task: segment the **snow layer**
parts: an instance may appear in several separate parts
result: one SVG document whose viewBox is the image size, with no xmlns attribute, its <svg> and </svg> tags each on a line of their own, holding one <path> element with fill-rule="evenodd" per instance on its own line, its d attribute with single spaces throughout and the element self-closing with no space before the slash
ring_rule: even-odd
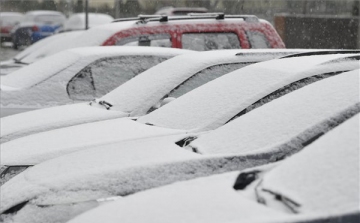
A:
<svg viewBox="0 0 360 223">
<path fill-rule="evenodd" d="M 316 82 L 277 99 L 221 127 L 215 131 L 202 135 L 196 140 L 191 143 L 191 146 L 196 148 L 201 153 L 211 154 L 220 153 L 252 153 L 265 147 L 271 148 L 277 145 L 280 145 L 312 127 L 315 123 L 319 123 L 328 118 L 333 116 L 354 105 L 359 102 L 359 77 L 360 73 L 358 69 L 353 71 L 347 72 Z"/>
<path fill-rule="evenodd" d="M 119 142 L 127 140 L 152 137 L 164 135 L 180 134 L 183 131 L 160 128 L 158 127 L 145 125 L 129 119 L 121 119 L 121 118 L 73 126 L 65 128 L 57 129 L 27 136 L 10 141 L 1 145 L 1 155 L 0 159 L 2 165 L 10 164 L 15 165 L 21 163 L 36 164 L 49 159 L 72 152 L 100 145 L 105 145 L 109 143 Z"/>
<path fill-rule="evenodd" d="M 39 41 L 38 41 L 25 49 L 15 56 L 14 58 L 21 61 L 25 63 L 31 63 L 46 56 L 47 55 L 43 53 L 44 50 L 60 43 L 69 39 L 72 39 L 83 33 L 85 31 L 75 31 L 71 32 L 61 33 L 54 35 L 50 36 Z"/>
<path fill-rule="evenodd" d="M 70 223 L 93 222 L 105 221 L 109 223 L 114 222 L 234 222 L 242 221 L 251 222 L 293 222 L 301 220 L 325 219 L 338 214 L 347 214 L 352 211 L 358 211 L 359 205 L 359 114 L 324 136 L 298 154 L 286 160 L 273 169 L 266 173 L 261 187 L 294 199 L 301 204 L 300 208 L 301 212 L 297 215 L 291 215 L 276 209 L 267 200 L 267 206 L 249 200 L 241 193 L 236 192 L 233 188 L 238 172 L 228 173 L 174 184 L 145 191 L 99 207 L 85 213 L 68 222 Z"/>
<path fill-rule="evenodd" d="M 172 136 L 152 138 L 97 146 L 93 148 L 68 154 L 39 164 L 18 175 L 2 186 L 1 205 L 2 211 L 18 203 L 28 200 L 32 203 L 41 205 L 54 204 L 65 204 L 81 202 L 108 196 L 124 196 L 148 189 L 168 184 L 173 182 L 235 170 L 240 170 L 274 161 L 271 156 L 214 156 L 204 157 L 178 147 L 174 142 L 186 136 L 184 135 L 176 135 Z"/>
<path fill-rule="evenodd" d="M 85 123 L 117 118 L 129 116 L 128 114 L 118 111 L 110 111 L 103 108 L 90 106 L 89 103 L 79 103 L 81 104 L 67 105 L 28 112 L 18 115 L 14 115 L 4 118 L 2 118 L 0 123 L 1 127 L 0 135 L 1 134 L 0 142 L 4 143 L 11 140 L 28 135 L 53 129 Z"/>
<path fill-rule="evenodd" d="M 360 184 L 359 178 L 360 174 L 359 165 L 360 133 L 360 122 L 359 115 L 355 116 L 316 141 L 305 149 L 270 172 L 263 178 L 262 188 L 279 193 L 295 201 L 301 205 L 295 209 L 300 213 L 339 213 L 346 212 L 350 210 L 359 210 L 360 204 L 359 196 Z"/>
<path fill-rule="evenodd" d="M 93 222 L 103 221 L 108 223 L 123 222 L 129 222 L 133 223 L 142 222 L 156 223 L 177 222 L 196 222 L 200 223 L 225 222 L 263 222 L 269 219 L 277 219 L 287 214 L 273 210 L 255 202 L 246 199 L 237 193 L 232 187 L 239 172 L 233 172 L 213 177 L 203 178 L 193 180 L 186 182 L 176 183 L 172 185 L 138 193 L 112 203 L 106 204 L 83 214 L 72 220 L 68 223 Z"/>
<path fill-rule="evenodd" d="M 261 98 L 286 85 L 300 79 L 319 74 L 341 70 L 350 70 L 359 68 L 359 61 L 339 63 L 341 62 L 323 65 L 321 64 L 335 59 L 347 57 L 352 55 L 323 55 L 321 56 L 307 56 L 282 59 L 276 59 L 255 64 L 246 67 L 232 72 L 217 79 L 180 97 L 175 101 L 139 119 L 140 122 L 153 124 L 159 126 L 178 129 L 184 129 L 192 131 L 198 131 L 215 129 L 225 123 L 238 113 Z"/>
<path fill-rule="evenodd" d="M 134 23 L 126 22 L 119 24 L 106 24 L 99 26 L 93 27 L 86 31 L 82 32 L 75 36 L 70 38 L 63 38 L 58 41 L 55 41 L 51 43 L 46 47 L 41 48 L 41 49 L 25 58 L 21 60 L 26 63 L 31 63 L 37 60 L 41 57 L 42 58 L 49 56 L 64 50 L 69 49 L 80 47 L 93 46 L 102 46 L 103 42 L 115 33 L 123 29 L 131 27 Z M 110 25 L 112 28 L 110 29 L 106 28 Z"/>
<path fill-rule="evenodd" d="M 85 13 L 77 13 L 72 15 L 65 21 L 64 26 L 64 30 L 74 30 L 85 29 Z M 115 19 L 109 15 L 105 14 L 97 13 L 88 13 L 88 21 L 89 21 L 88 25 L 90 28 L 99 25 L 110 23 L 110 22 Z"/>
<path fill-rule="evenodd" d="M 278 57 L 281 55 L 291 54 L 289 53 L 298 51 L 294 50 L 289 51 L 283 50 L 277 50 L 272 53 L 268 50 L 259 51 L 225 50 L 218 51 L 199 52 L 191 55 L 189 54 L 173 58 L 149 69 L 117 89 L 102 97 L 106 101 L 110 102 L 111 104 L 116 105 L 116 109 L 131 113 L 133 115 L 144 115 L 152 106 L 158 102 L 173 89 L 198 72 L 208 67 L 219 64 L 242 62 L 255 62 L 262 61 Z M 236 56 L 237 53 L 242 53 L 242 56 Z M 132 97 L 127 96 L 132 95 Z"/>
<path fill-rule="evenodd" d="M 1 105 L 9 107 L 32 107 L 37 108 L 72 103 L 75 101 L 70 99 L 66 89 L 68 83 L 72 77 L 90 63 L 100 58 L 115 56 L 135 55 L 142 56 L 151 55 L 165 58 L 170 57 L 191 51 L 177 49 L 173 49 L 140 47 L 115 47 L 90 47 L 68 50 L 44 59 L 30 65 L 7 76 L 1 77 L 1 82 L 3 86 L 9 86 L 19 90 L 17 91 L 3 91 L 1 95 Z"/>
</svg>

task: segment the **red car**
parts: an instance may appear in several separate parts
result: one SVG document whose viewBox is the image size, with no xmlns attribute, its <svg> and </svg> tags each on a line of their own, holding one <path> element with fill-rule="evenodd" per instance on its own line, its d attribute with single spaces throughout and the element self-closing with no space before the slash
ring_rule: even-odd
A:
<svg viewBox="0 0 360 223">
<path fill-rule="evenodd" d="M 23 19 L 23 14 L 14 12 L 1 12 L 0 15 L 0 38 L 1 42 L 6 41 L 11 41 L 11 31 L 14 27 L 16 25 L 22 21 Z"/>
<path fill-rule="evenodd" d="M 285 48 L 283 41 L 270 23 L 255 16 L 229 15 L 225 15 L 221 13 L 203 13 L 201 14 L 191 14 L 188 16 L 175 16 L 171 17 L 166 15 L 140 16 L 136 18 L 132 18 L 115 20 L 114 22 L 122 23 L 128 21 L 134 22 L 127 28 L 123 28 L 109 37 L 102 45 L 128 45 L 151 46 L 158 46 L 199 50 L 227 49 L 248 48 Z M 107 27 L 113 30 L 115 23 L 111 26 Z"/>
</svg>

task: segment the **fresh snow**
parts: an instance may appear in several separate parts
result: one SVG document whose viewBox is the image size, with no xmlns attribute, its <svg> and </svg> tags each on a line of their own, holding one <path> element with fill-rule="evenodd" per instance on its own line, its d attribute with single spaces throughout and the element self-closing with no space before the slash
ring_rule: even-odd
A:
<svg viewBox="0 0 360 223">
<path fill-rule="evenodd" d="M 299 50 L 277 50 L 271 53 L 271 51 L 267 50 L 258 51 L 254 50 L 247 51 L 237 50 L 221 50 L 217 51 L 199 52 L 195 54 L 188 54 L 176 57 L 171 59 L 151 68 L 140 75 L 104 96 L 99 100 L 104 100 L 114 105 L 116 109 L 126 112 L 131 112 L 132 115 L 143 115 L 155 104 L 173 89 L 182 83 L 188 78 L 205 68 L 219 64 L 242 62 L 255 62 L 267 60 L 291 53 L 301 51 Z M 236 56 L 237 53 L 242 53 L 242 55 Z M 151 82 L 152 84 L 147 84 Z"/>
<path fill-rule="evenodd" d="M 69 81 L 81 70 L 86 66 L 98 59 L 106 57 L 129 56 L 150 56 L 166 58 L 192 51 L 188 51 L 177 49 L 154 48 L 142 47 L 115 47 L 90 47 L 68 50 L 39 61 L 12 73 L 8 75 L 1 77 L 1 86 L 2 90 L 12 88 L 12 91 L 2 91 L 1 98 L 1 105 L 4 107 L 17 108 L 22 107 L 39 108 L 72 103 L 75 101 L 69 98 L 66 88 Z M 110 92 L 112 89 L 108 89 Z"/>
<path fill-rule="evenodd" d="M 300 204 L 295 210 L 300 213 L 342 213 L 351 210 L 359 210 L 360 200 L 359 201 L 360 194 L 359 192 L 360 184 L 359 178 L 360 174 L 359 165 L 360 133 L 359 126 L 360 120 L 358 114 L 328 133 L 302 151 L 273 170 L 263 178 L 261 188 L 280 193 L 284 196 L 293 200 Z"/>
<path fill-rule="evenodd" d="M 72 15 L 65 21 L 63 30 L 64 29 L 65 31 L 72 30 L 80 30 L 85 29 L 85 13 L 77 13 Z M 115 19 L 109 15 L 100 13 L 88 13 L 88 27 L 90 28 L 95 26 L 104 24 L 109 23 Z"/>
<path fill-rule="evenodd" d="M 14 115 L 2 118 L 0 123 L 1 129 L 1 135 L 0 142 L 3 143 L 13 139 L 18 138 L 35 133 L 55 129 L 62 127 L 85 123 L 117 118 L 129 116 L 128 114 L 118 111 L 107 110 L 103 107 L 101 108 L 90 106 L 88 102 L 86 103 L 72 104 L 44 109 L 23 113 L 18 115 Z"/>
<path fill-rule="evenodd" d="M 137 140 L 132 140 L 130 131 L 136 129 L 130 128 L 132 120 L 124 120 L 115 124 L 115 126 L 125 126 L 126 132 L 107 128 L 103 123 L 101 128 L 83 128 L 84 136 L 92 136 L 96 141 L 98 136 L 113 138 L 109 134 L 112 130 L 120 137 L 130 139 L 119 143 L 109 141 L 106 145 L 93 143 L 89 144 L 92 148 L 85 146 L 86 150 L 76 152 L 76 149 L 72 149 L 71 153 L 39 164 L 16 176 L 2 186 L 2 211 L 20 202 L 30 199 L 32 204 L 46 205 L 51 204 L 61 204 L 86 201 L 115 195 L 124 196 L 148 189 L 168 184 L 173 182 L 235 170 L 239 170 L 276 161 L 276 157 L 272 157 L 271 152 L 247 155 L 241 151 L 231 156 L 225 150 L 223 154 L 207 155 L 201 155 L 177 146 L 174 142 L 184 138 L 186 134 L 175 133 L 171 136 L 158 135 L 154 138 L 145 138 Z M 44 158 L 40 155 L 46 156 L 53 155 L 48 151 L 51 146 L 40 142 L 36 145 L 30 144 L 28 150 L 14 152 L 17 148 L 9 148 L 6 153 L 2 151 L 1 163 L 13 160 L 14 164 L 21 159 L 26 163 L 26 153 L 30 151 L 28 158 L 34 160 Z M 344 92 L 350 97 L 359 93 L 351 90 L 353 85 L 358 85 L 358 81 L 354 81 L 354 77 L 358 78 L 358 71 L 353 71 L 318 82 L 323 84 L 313 88 L 308 87 L 300 89 L 299 92 L 312 91 L 316 92 L 318 88 L 325 88 L 334 82 L 351 89 Z M 67 141 L 69 135 L 78 132 L 73 126 L 72 131 L 62 131 L 57 137 L 65 138 L 50 138 L 56 144 L 77 145 Z M 298 96 L 295 92 L 278 99 L 278 101 L 285 101 L 278 106 L 286 106 L 288 102 L 294 103 Z M 41 141 L 41 134 L 30 136 L 34 141 Z M 144 136 L 148 134 L 150 127 L 137 127 L 143 130 Z M 323 113 L 328 117 L 322 117 L 321 121 L 337 114 Z M 33 152 L 30 148 L 43 146 L 41 150 Z M 266 111 L 271 114 L 271 110 L 264 106 L 258 109 Z M 277 130 L 282 128 L 289 123 L 284 122 L 281 126 L 277 125 Z M 336 106 L 343 106 L 342 110 L 349 106 L 338 104 Z M 226 137 L 222 137 L 221 142 L 227 142 Z M 249 129 L 249 131 L 261 131 L 261 129 Z M 333 88 L 333 91 L 338 93 L 339 88 Z M 243 138 L 240 133 L 238 139 L 240 142 Z M 338 98 L 328 97 L 337 102 Z M 317 106 L 318 110 L 325 109 L 321 106 Z M 11 145 L 14 140 L 3 145 Z M 318 121 L 314 121 L 313 125 L 317 125 Z M 89 195 L 88 191 L 95 192 Z M 155 127 L 151 127 L 152 133 Z M 44 211 L 44 215 L 50 214 Z M 315 101 L 318 99 L 308 98 Z M 299 103 L 304 106 L 308 104 Z M 249 116 L 250 113 L 242 117 Z M 20 216 L 24 213 L 20 211 Z M 26 212 L 27 208 L 22 211 Z"/>
<path fill-rule="evenodd" d="M 358 69 L 353 71 L 347 72 L 313 83 L 282 97 L 275 100 L 221 127 L 212 133 L 201 135 L 198 139 L 191 143 L 191 146 L 195 148 L 201 153 L 209 154 L 228 153 L 252 153 L 265 147 L 271 148 L 292 138 L 307 130 L 316 123 L 322 122 L 325 117 L 331 117 L 354 105 L 359 102 L 359 77 L 360 73 Z M 226 138 L 226 141 L 220 140 Z"/>
<path fill-rule="evenodd" d="M 217 79 L 180 97 L 175 101 L 166 105 L 160 109 L 140 118 L 139 121 L 143 123 L 150 123 L 154 125 L 168 128 L 189 130 L 190 131 L 201 131 L 214 129 L 224 124 L 234 116 L 241 111 L 263 97 L 288 84 L 307 77 L 319 74 L 341 70 L 351 70 L 359 68 L 359 61 L 341 63 L 321 64 L 329 61 L 346 57 L 351 56 L 351 54 L 345 55 L 335 55 L 307 56 L 282 59 L 276 59 L 251 65 L 232 72 Z"/>
<path fill-rule="evenodd" d="M 287 213 L 273 205 L 274 202 L 281 203 L 273 197 L 273 201 L 266 200 L 266 205 L 258 203 L 254 200 L 247 198 L 242 191 L 237 192 L 232 188 L 239 173 L 235 172 L 178 183 L 141 192 L 101 206 L 80 215 L 68 223 L 87 223 L 103 221 L 108 223 L 115 222 L 206 222 L 236 222 L 240 221 L 253 222 L 289 222 L 310 221 L 316 219 L 324 219 L 345 214 L 358 212 L 359 208 L 359 114 L 352 118 L 328 133 L 299 153 L 287 159 L 265 173 L 259 187 L 260 195 L 267 193 L 260 189 L 270 190 L 299 202 L 298 214 Z M 249 186 L 244 190 L 254 193 L 254 187 Z M 252 183 L 258 184 L 259 180 Z"/>
<path fill-rule="evenodd" d="M 214 65 L 245 62 L 240 66 L 245 66 L 249 62 L 261 61 L 297 52 L 304 52 L 304 50 L 295 49 L 291 50 L 281 49 L 276 49 L 272 50 L 231 50 L 211 52 L 202 52 L 197 56 L 188 54 L 189 51 L 176 51 L 180 53 L 187 53 L 186 56 L 178 56 L 161 63 L 156 66 L 151 68 L 96 101 L 101 101 L 105 100 L 113 105 L 107 113 L 102 106 L 95 106 L 98 104 L 93 102 L 92 106 L 84 105 L 69 105 L 56 108 L 50 108 L 4 118 L 1 124 L 1 142 L 5 142 L 29 134 L 67 126 L 119 117 L 139 115 L 143 115 L 173 89 L 198 72 Z M 197 80 L 187 87 L 194 88 L 207 82 L 199 77 L 195 77 Z M 227 69 L 222 67 L 205 72 L 204 75 L 209 75 L 222 69 Z M 185 93 L 176 91 L 170 96 L 175 97 Z M 4 107 L 1 112 L 7 111 Z M 42 117 L 40 122 L 38 117 Z M 91 56 L 91 53 L 86 54 Z M 241 55 L 234 55 L 239 53 Z M 128 113 L 121 112 L 128 111 Z M 100 107 L 101 111 L 97 108 Z"/>
</svg>

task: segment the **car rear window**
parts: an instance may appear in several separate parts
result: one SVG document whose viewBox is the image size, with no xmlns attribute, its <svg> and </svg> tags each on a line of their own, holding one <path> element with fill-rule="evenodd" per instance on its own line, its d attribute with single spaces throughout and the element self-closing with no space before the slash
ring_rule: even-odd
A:
<svg viewBox="0 0 360 223">
<path fill-rule="evenodd" d="M 237 34 L 229 32 L 227 33 L 223 32 L 225 33 L 186 33 L 182 35 L 182 48 L 184 49 L 188 49 L 200 51 L 203 51 L 219 49 L 237 49 L 241 48 L 240 46 L 240 42 L 238 38 Z"/>
<path fill-rule="evenodd" d="M 263 33 L 256 31 L 248 31 L 246 32 L 248 39 L 248 40 L 250 44 L 250 48 L 258 49 L 271 48 L 270 44 L 266 37 Z"/>
</svg>

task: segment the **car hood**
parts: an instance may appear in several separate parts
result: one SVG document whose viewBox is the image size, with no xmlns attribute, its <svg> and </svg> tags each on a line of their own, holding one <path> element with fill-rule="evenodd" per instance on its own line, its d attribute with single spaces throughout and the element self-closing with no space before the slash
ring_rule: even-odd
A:
<svg viewBox="0 0 360 223">
<path fill-rule="evenodd" d="M 28 165 L 37 164 L 46 160 L 60 156 L 72 152 L 112 143 L 129 140 L 184 133 L 182 130 L 175 130 L 152 126 L 140 123 L 127 118 L 118 118 L 120 119 L 115 119 L 90 123 L 63 128 L 53 130 L 39 133 L 27 136 L 10 141 L 1 145 L 1 155 L 0 160 L 2 165 L 9 165 L 26 164 Z"/>
<path fill-rule="evenodd" d="M 114 111 L 106 110 L 105 108 L 92 106 L 87 103 L 82 103 L 80 104 L 73 104 L 37 110 L 15 115 L 9 116 L 1 119 L 0 143 L 2 143 L 28 135 L 46 131 L 70 126 L 85 123 L 117 118 L 129 116 L 128 114 L 120 111 Z"/>
</svg>

